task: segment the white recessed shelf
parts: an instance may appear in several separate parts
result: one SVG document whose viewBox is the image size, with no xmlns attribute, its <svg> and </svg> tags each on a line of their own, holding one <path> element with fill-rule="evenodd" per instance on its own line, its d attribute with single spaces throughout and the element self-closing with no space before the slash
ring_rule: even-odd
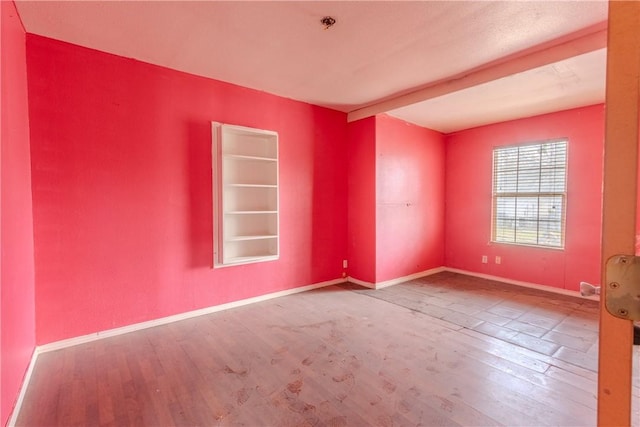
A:
<svg viewBox="0 0 640 427">
<path fill-rule="evenodd" d="M 276 132 L 212 122 L 213 141 L 214 239 L 214 267 L 265 261 L 277 259 L 279 255 L 278 188 L 278 136 Z"/>
</svg>

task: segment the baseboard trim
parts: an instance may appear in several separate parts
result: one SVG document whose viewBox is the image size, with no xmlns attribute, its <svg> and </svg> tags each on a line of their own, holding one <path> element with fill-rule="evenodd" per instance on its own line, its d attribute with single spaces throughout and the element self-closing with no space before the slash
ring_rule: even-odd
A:
<svg viewBox="0 0 640 427">
<path fill-rule="evenodd" d="M 346 281 L 372 289 L 380 289 L 441 272 L 451 272 L 500 282 L 549 292 L 598 301 L 599 296 L 582 297 L 578 291 L 572 291 L 534 283 L 515 280 L 497 276 L 443 266 L 381 282 L 372 283 L 351 277 L 335 279 L 240 300 L 143 322 L 50 343 L 36 347 L 33 352 L 31 360 L 27 370 L 14 408 L 9 418 L 7 427 L 15 427 L 35 365 L 40 354 L 103 339 L 191 318 L 265 301 L 272 299 L 295 294 L 342 283 Z"/>
<path fill-rule="evenodd" d="M 49 352 L 106 338 L 120 335 L 145 329 L 191 318 L 265 301 L 272 299 L 334 285 L 345 282 L 347 279 L 341 278 L 295 288 L 284 290 L 249 298 L 191 311 L 134 324 L 58 341 L 39 346 L 36 350 L 40 353 Z"/>
<path fill-rule="evenodd" d="M 502 277 L 460 269 L 447 267 L 443 267 L 443 272 L 444 271 L 466 275 L 500 282 L 522 287 L 530 288 L 564 295 L 597 301 L 599 301 L 599 296 L 596 295 L 587 297 L 582 296 L 579 291 L 573 291 L 529 282 L 514 280 Z"/>
<path fill-rule="evenodd" d="M 352 277 L 348 277 L 347 281 L 358 285 L 373 289 L 380 289 L 391 286 L 408 281 L 435 274 L 440 272 L 445 271 L 445 267 L 437 267 L 435 268 L 415 273 L 405 276 L 385 281 L 379 282 L 374 283 L 360 280 Z"/>
<path fill-rule="evenodd" d="M 348 276 L 347 279 L 346 277 L 347 282 L 372 289 L 375 289 L 375 284 L 370 282 L 365 281 Z"/>
<path fill-rule="evenodd" d="M 351 277 L 347 277 L 348 282 L 372 289 L 380 289 L 441 272 L 451 272 L 500 282 L 517 286 L 540 290 L 548 292 L 597 301 L 599 301 L 599 296 L 597 295 L 586 297 L 582 296 L 579 291 L 573 291 L 535 283 L 515 280 L 497 276 L 460 269 L 442 266 L 428 270 L 397 278 L 381 282 L 372 283 Z"/>
<path fill-rule="evenodd" d="M 7 427 L 15 427 L 17 423 L 17 419 L 21 409 L 27 389 L 31 379 L 36 363 L 38 356 L 40 353 L 37 347 L 33 351 L 31 359 L 23 380 L 15 405 L 11 414 L 8 421 Z"/>
<path fill-rule="evenodd" d="M 380 282 L 373 283 L 357 279 L 353 277 L 340 278 L 276 292 L 204 308 L 161 318 L 134 324 L 50 343 L 35 348 L 32 364 L 39 353 L 57 350 L 110 337 L 124 334 L 191 318 L 230 309 L 285 296 L 342 283 L 346 281 L 372 289 L 380 289 L 408 281 L 446 271 L 510 284 L 534 289 L 598 301 L 599 296 L 582 297 L 578 291 L 573 291 L 491 275 L 465 270 L 443 266 Z"/>
</svg>

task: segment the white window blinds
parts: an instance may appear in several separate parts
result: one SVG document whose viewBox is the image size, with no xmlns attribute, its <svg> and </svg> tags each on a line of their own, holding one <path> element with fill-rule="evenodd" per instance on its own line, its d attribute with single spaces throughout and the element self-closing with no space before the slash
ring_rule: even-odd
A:
<svg viewBox="0 0 640 427">
<path fill-rule="evenodd" d="M 566 202 L 567 139 L 534 144 L 495 148 L 493 154 L 493 195 L 492 240 L 497 242 L 560 248 L 564 248 L 564 229 Z"/>
</svg>

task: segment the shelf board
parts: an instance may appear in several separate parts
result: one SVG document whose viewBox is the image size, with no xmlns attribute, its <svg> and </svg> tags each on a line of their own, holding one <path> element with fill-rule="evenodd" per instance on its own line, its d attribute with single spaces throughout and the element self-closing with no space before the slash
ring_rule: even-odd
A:
<svg viewBox="0 0 640 427">
<path fill-rule="evenodd" d="M 277 162 L 277 158 L 266 157 L 256 156 L 243 155 L 233 154 L 223 154 L 224 158 L 236 159 L 241 160 L 255 160 L 260 161 Z"/>
<path fill-rule="evenodd" d="M 228 265 L 247 263 L 261 261 L 267 261 L 274 260 L 278 259 L 278 255 L 268 254 L 263 255 L 246 256 L 226 258 L 223 266 L 230 266 Z"/>
<path fill-rule="evenodd" d="M 236 236 L 226 239 L 226 241 L 243 241 L 254 240 L 275 239 L 279 237 L 276 235 L 247 235 L 245 236 Z"/>
<path fill-rule="evenodd" d="M 273 210 L 249 210 L 247 211 L 229 211 L 225 212 L 225 214 L 232 215 L 237 215 L 256 214 L 274 214 L 278 212 L 279 211 Z"/>
<path fill-rule="evenodd" d="M 277 188 L 277 184 L 248 184 L 234 183 L 226 184 L 226 186 L 230 187 L 247 188 Z"/>
</svg>

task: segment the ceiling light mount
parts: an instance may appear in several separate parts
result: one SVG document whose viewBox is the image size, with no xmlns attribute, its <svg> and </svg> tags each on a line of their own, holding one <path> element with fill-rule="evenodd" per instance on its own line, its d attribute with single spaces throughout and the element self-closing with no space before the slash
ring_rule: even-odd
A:
<svg viewBox="0 0 640 427">
<path fill-rule="evenodd" d="M 336 21 L 333 17 L 329 16 L 326 16 L 322 18 L 320 22 L 324 27 L 325 30 L 331 28 L 336 22 Z"/>
</svg>

